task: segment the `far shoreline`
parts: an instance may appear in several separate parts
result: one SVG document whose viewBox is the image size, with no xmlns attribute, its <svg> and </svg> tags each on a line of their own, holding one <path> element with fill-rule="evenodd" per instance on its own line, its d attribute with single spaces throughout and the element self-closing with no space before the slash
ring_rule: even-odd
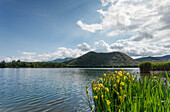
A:
<svg viewBox="0 0 170 112">
<path fill-rule="evenodd" d="M 102 67 L 98 66 L 89 66 L 91 67 L 87 66 L 82 66 L 84 67 L 80 66 L 70 66 L 68 67 L 0 67 L 1 68 L 111 68 L 109 69 L 116 68 L 139 68 L 139 66 L 119 66 L 113 67 L 107 66 L 109 67 L 103 66 L 105 67 L 101 66 Z"/>
</svg>

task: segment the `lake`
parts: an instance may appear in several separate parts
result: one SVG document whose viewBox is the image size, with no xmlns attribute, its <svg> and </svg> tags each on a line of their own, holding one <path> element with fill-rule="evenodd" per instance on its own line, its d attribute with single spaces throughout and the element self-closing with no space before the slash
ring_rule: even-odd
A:
<svg viewBox="0 0 170 112">
<path fill-rule="evenodd" d="M 103 73 L 113 72 L 121 69 L 107 68 L 86 68 L 88 69 L 80 68 L 18 68 L 20 69 L 12 68 L 6 68 L 4 69 L 0 69 L 0 112 L 56 112 L 88 112 L 89 110 L 88 106 L 86 105 L 84 99 L 83 101 L 83 97 L 86 97 L 85 92 L 85 88 L 87 84 L 90 88 L 91 81 L 97 77 L 102 77 Z M 134 73 L 139 72 L 139 68 L 127 68 L 125 70 L 134 74 Z"/>
</svg>

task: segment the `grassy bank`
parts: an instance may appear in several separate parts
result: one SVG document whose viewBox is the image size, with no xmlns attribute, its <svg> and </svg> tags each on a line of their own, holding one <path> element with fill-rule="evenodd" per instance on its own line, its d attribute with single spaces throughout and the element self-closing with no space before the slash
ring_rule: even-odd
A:
<svg viewBox="0 0 170 112">
<path fill-rule="evenodd" d="M 127 73 L 122 69 L 122 71 L 119 71 L 111 74 L 105 75 L 107 74 L 103 74 L 103 77 L 99 79 L 93 80 L 91 86 L 92 92 L 92 96 L 89 95 L 89 91 L 88 87 L 86 87 L 87 101 L 87 103 L 92 111 L 99 112 L 128 112 L 169 112 L 170 108 L 170 89 L 168 85 L 170 82 L 168 75 L 167 76 L 168 82 L 167 81 L 165 83 L 161 81 L 161 74 L 159 77 L 153 76 L 149 77 L 145 76 L 144 79 L 137 80 L 137 77 L 133 77 L 131 74 Z"/>
<path fill-rule="evenodd" d="M 139 69 L 140 67 L 140 72 L 143 73 L 149 73 L 151 71 L 170 71 L 170 62 L 158 62 L 160 63 L 156 62 L 142 62 L 141 64 L 140 62 Z"/>
</svg>

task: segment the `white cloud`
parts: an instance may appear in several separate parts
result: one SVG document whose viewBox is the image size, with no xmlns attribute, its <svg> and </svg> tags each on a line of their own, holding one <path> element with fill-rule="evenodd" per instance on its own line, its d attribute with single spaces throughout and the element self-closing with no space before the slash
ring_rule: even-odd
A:
<svg viewBox="0 0 170 112">
<path fill-rule="evenodd" d="M 150 33 L 146 31 L 142 31 L 140 32 L 136 35 L 132 37 L 131 36 L 131 40 L 136 41 L 140 41 L 144 39 L 148 39 L 146 40 L 151 39 L 153 39 L 153 37 L 152 33 Z"/>
<path fill-rule="evenodd" d="M 22 55 L 36 55 L 36 53 L 34 52 L 25 52 L 17 51 Z"/>
<path fill-rule="evenodd" d="M 85 25 L 89 26 L 83 29 L 83 30 L 90 31 L 88 30 L 94 29 L 92 26 L 93 26 L 97 25 L 101 27 L 98 30 L 96 27 L 93 31 L 94 32 L 100 31 L 108 36 L 114 37 L 123 34 L 127 34 L 129 38 L 128 39 L 124 39 L 118 38 L 117 42 L 113 43 L 110 45 L 104 42 L 105 41 L 97 42 L 96 41 L 94 49 L 98 51 L 115 51 L 119 50 L 120 51 L 128 54 L 131 56 L 152 56 L 169 54 L 170 50 L 168 45 L 166 44 L 170 42 L 170 0 L 147 0 L 149 1 L 143 0 L 101 0 L 101 1 L 103 8 L 96 11 L 100 14 L 101 18 L 100 22 L 91 24 L 90 25 L 86 24 Z M 82 21 L 81 24 L 85 24 Z"/>
<path fill-rule="evenodd" d="M 145 42 L 131 41 L 128 39 L 124 40 L 119 40 L 115 43 L 111 44 L 111 48 L 113 51 L 117 50 L 124 53 L 128 54 L 128 55 L 133 57 L 144 56 L 156 56 L 169 54 L 169 51 L 170 49 L 166 49 L 165 47 L 161 46 L 153 45 L 149 43 Z"/>
<path fill-rule="evenodd" d="M 80 27 L 84 30 L 92 32 L 100 31 L 105 31 L 108 37 L 109 36 L 115 36 L 119 34 L 124 33 L 129 34 L 134 36 L 138 35 L 142 35 L 144 34 L 140 32 L 146 31 L 145 34 L 148 33 L 148 35 L 151 35 L 155 33 L 159 33 L 161 31 L 165 29 L 170 29 L 170 21 L 169 17 L 170 9 L 170 1 L 168 0 L 160 0 L 162 1 L 155 0 L 151 0 L 147 1 L 143 0 L 101 0 L 102 4 L 105 9 L 100 9 L 96 11 L 101 15 L 101 22 L 88 25 L 80 21 L 77 22 Z M 155 39 L 159 36 L 154 36 Z M 139 41 L 141 40 L 143 39 L 139 39 Z M 104 6 L 109 5 L 106 7 Z M 142 36 L 137 36 L 140 37 Z"/>
<path fill-rule="evenodd" d="M 110 48 L 109 44 L 107 44 L 104 40 L 100 40 L 100 41 L 94 43 L 94 51 L 99 52 L 110 52 L 111 51 Z"/>
<path fill-rule="evenodd" d="M 94 24 L 90 25 L 86 24 L 79 20 L 77 23 L 82 29 L 93 33 L 97 31 L 98 30 L 102 30 L 102 25 L 98 24 Z"/>
<path fill-rule="evenodd" d="M 114 43 L 110 45 L 111 50 L 112 49 L 119 50 L 125 47 L 122 43 Z"/>
<path fill-rule="evenodd" d="M 36 62 L 45 61 L 49 61 L 57 59 L 63 59 L 69 57 L 75 58 L 84 54 L 85 53 L 87 52 L 84 52 L 79 49 L 74 49 L 62 47 L 61 47 L 57 49 L 58 50 L 52 53 L 46 52 L 42 54 L 32 55 L 26 55 L 18 57 L 12 56 L 11 57 L 1 56 L 0 59 L 1 61 L 4 60 L 7 62 L 10 62 L 14 60 L 18 60 L 30 62 Z"/>
<path fill-rule="evenodd" d="M 116 2 L 118 0 L 101 0 L 102 4 L 102 6 L 106 6 L 107 5 L 111 2 L 112 3 Z"/>
<path fill-rule="evenodd" d="M 125 32 L 118 30 L 114 30 L 116 31 L 112 31 L 108 33 L 107 32 L 107 36 L 116 36 L 120 34 L 123 34 Z"/>
<path fill-rule="evenodd" d="M 56 51 L 52 53 L 46 52 L 42 54 L 32 55 L 21 55 L 20 57 L 16 57 L 12 56 L 10 57 L 0 56 L 0 61 L 5 60 L 6 62 L 10 62 L 13 60 L 18 60 L 30 62 L 34 62 L 49 61 L 57 59 L 63 59 L 69 57 L 75 58 L 80 56 L 90 51 L 101 52 L 113 52 L 117 51 L 122 52 L 129 55 L 130 56 L 134 57 L 149 56 L 160 56 L 164 55 L 169 54 L 170 48 L 169 44 L 166 42 L 170 42 L 170 40 L 166 41 L 161 44 L 157 45 L 153 45 L 149 43 L 148 43 L 146 39 L 143 41 L 142 42 L 138 41 L 134 41 L 130 39 L 121 39 L 111 44 L 106 43 L 104 40 L 102 40 L 95 42 L 92 48 L 86 43 L 78 44 L 76 49 L 67 48 L 63 47 L 59 47 Z"/>
<path fill-rule="evenodd" d="M 83 44 L 78 44 L 77 47 L 79 49 L 82 51 L 87 51 L 91 50 L 90 46 L 86 43 L 81 43 Z"/>
</svg>

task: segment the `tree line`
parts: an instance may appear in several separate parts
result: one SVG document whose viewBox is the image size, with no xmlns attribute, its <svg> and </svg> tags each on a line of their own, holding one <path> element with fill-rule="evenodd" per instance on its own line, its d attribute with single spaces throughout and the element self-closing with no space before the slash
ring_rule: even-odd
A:
<svg viewBox="0 0 170 112">
<path fill-rule="evenodd" d="M 13 60 L 12 62 L 6 62 L 4 61 L 0 62 L 0 68 L 61 68 L 66 67 L 66 64 L 62 63 L 56 63 L 42 62 L 23 62 L 19 60 L 17 61 Z"/>
<path fill-rule="evenodd" d="M 63 63 L 58 63 L 42 62 L 23 62 L 19 60 L 17 61 L 13 60 L 12 62 L 6 62 L 4 61 L 0 62 L 0 68 L 115 68 L 130 67 L 130 68 L 134 67 L 138 67 L 138 65 L 121 65 L 123 64 L 119 65 L 70 65 Z"/>
</svg>

